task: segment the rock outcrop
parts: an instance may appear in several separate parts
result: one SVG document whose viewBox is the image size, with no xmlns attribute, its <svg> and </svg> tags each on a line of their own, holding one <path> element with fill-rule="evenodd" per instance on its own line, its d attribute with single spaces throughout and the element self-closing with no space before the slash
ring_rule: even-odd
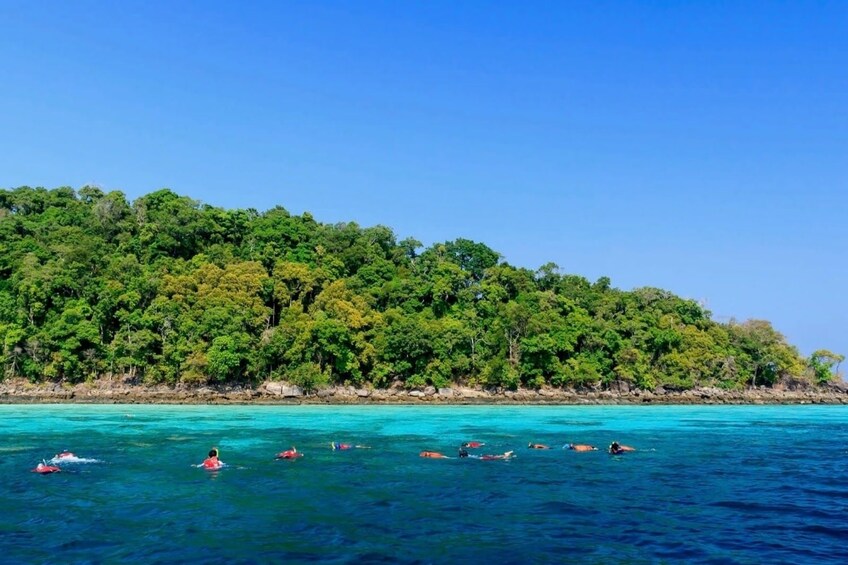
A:
<svg viewBox="0 0 848 565">
<path fill-rule="evenodd" d="M 236 404 L 489 404 L 637 405 L 670 404 L 848 404 L 848 387 L 843 383 L 834 383 L 819 388 L 792 386 L 733 390 L 705 387 L 682 391 L 673 391 L 660 388 L 653 391 L 623 388 L 615 390 L 578 390 L 547 388 L 510 390 L 455 386 L 437 388 L 428 386 L 422 390 L 405 390 L 398 382 L 385 389 L 357 388 L 350 386 L 330 387 L 308 392 L 297 386 L 282 381 L 267 381 L 256 387 L 240 386 L 214 386 L 190 387 L 183 384 L 173 387 L 162 385 L 146 386 L 120 379 L 104 380 L 72 385 L 65 383 L 46 383 L 34 384 L 24 380 L 9 380 L 0 382 L 0 403 L 109 403 Z"/>
</svg>

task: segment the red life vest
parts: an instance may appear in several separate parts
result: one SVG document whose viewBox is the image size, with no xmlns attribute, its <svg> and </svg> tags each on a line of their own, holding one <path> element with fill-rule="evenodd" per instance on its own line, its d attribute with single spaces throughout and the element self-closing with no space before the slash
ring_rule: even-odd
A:
<svg viewBox="0 0 848 565">
<path fill-rule="evenodd" d="M 43 464 L 39 464 L 36 468 L 32 469 L 32 472 L 43 474 L 49 474 L 62 471 L 59 467 L 55 466 L 47 465 Z"/>
<path fill-rule="evenodd" d="M 222 465 L 222 464 L 217 457 L 210 457 L 205 459 L 203 463 L 203 467 L 207 469 L 219 469 Z"/>
</svg>

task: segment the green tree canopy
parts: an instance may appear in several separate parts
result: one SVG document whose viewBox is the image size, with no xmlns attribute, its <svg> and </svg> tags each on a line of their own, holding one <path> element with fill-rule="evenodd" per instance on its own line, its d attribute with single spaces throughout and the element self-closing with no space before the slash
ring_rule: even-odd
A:
<svg viewBox="0 0 848 565">
<path fill-rule="evenodd" d="M 87 185 L 79 190 L 23 187 L 0 191 L 0 350 L 3 376 L 75 381 L 111 374 L 128 374 L 152 382 L 229 383 L 281 378 L 311 389 L 326 383 L 385 386 L 397 381 L 410 388 L 463 382 L 503 388 L 555 386 L 605 388 L 618 387 L 771 386 L 789 377 L 823 384 L 837 377 L 843 355 L 820 349 L 806 360 L 767 321 L 719 324 L 699 304 L 655 287 L 621 291 L 605 276 L 593 283 L 548 262 L 536 271 L 511 266 L 485 244 L 461 238 L 425 247 L 415 238 L 400 239 L 386 226 L 362 227 L 354 222 L 322 224 L 307 213 L 295 216 L 280 206 L 264 212 L 215 208 L 162 188 L 130 203 L 123 194 Z"/>
</svg>

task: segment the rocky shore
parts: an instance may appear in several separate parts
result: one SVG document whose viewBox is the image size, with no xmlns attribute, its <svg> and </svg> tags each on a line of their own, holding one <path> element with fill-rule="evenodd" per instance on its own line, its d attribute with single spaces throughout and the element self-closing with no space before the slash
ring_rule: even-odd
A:
<svg viewBox="0 0 848 565">
<path fill-rule="evenodd" d="M 475 404 L 536 405 L 614 405 L 773 404 L 848 404 L 848 386 L 844 383 L 833 384 L 826 387 L 760 388 L 732 391 L 715 388 L 700 388 L 683 391 L 658 390 L 652 391 L 633 390 L 607 391 L 554 389 L 524 390 L 487 390 L 467 387 L 435 388 L 408 391 L 400 387 L 381 389 L 334 387 L 307 394 L 298 387 L 283 382 L 269 381 L 255 387 L 236 386 L 194 387 L 143 386 L 116 380 L 104 380 L 73 385 L 57 383 L 35 384 L 18 380 L 0 382 L 0 403 L 11 404 L 44 403 L 161 404 L 304 404 L 471 405 Z"/>
</svg>

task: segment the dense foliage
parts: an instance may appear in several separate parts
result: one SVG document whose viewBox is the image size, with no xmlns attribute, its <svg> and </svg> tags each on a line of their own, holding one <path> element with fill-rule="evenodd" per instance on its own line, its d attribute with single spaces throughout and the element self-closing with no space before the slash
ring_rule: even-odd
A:
<svg viewBox="0 0 848 565">
<path fill-rule="evenodd" d="M 279 378 L 313 389 L 324 384 L 346 383 L 381 387 L 400 381 L 410 388 L 459 382 L 511 388 L 521 386 L 683 388 L 706 385 L 729 387 L 770 385 L 787 376 L 826 381 L 842 357 L 822 350 L 806 361 L 767 321 L 717 324 L 699 304 L 653 287 L 621 292 L 604 277 L 593 283 L 580 276 L 561 274 L 556 264 L 546 264 L 536 271 L 513 267 L 487 246 L 463 238 L 425 248 L 415 239 L 398 240 L 386 226 L 363 228 L 354 223 L 323 225 L 307 213 L 298 217 L 279 207 L 265 212 L 219 209 L 161 189 L 130 204 L 122 193 L 91 188 L 22 188 L 0 191 L 0 337 L 4 375 L 40 379 L 77 381 L 104 375 L 133 375 L 149 383 L 243 382 Z"/>
</svg>

